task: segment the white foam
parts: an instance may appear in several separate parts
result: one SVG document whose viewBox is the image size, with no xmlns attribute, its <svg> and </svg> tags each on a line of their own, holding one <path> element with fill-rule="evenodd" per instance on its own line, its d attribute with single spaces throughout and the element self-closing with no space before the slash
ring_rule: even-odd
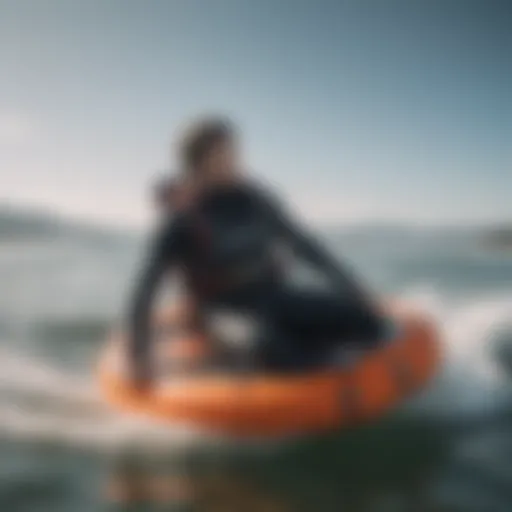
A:
<svg viewBox="0 0 512 512">
<path fill-rule="evenodd" d="M 219 442 L 218 438 L 200 433 L 188 427 L 170 428 L 168 424 L 160 424 L 131 416 L 122 415 L 105 404 L 101 398 L 92 377 L 76 375 L 50 362 L 38 359 L 31 355 L 22 356 L 3 349 L 0 353 L 0 435 L 19 440 L 56 443 L 90 450 L 122 452 L 135 450 L 153 453 L 169 453 L 197 443 Z M 494 334 L 502 329 L 512 328 L 512 296 L 486 296 L 451 300 L 438 294 L 431 288 L 415 288 L 404 293 L 403 297 L 431 314 L 439 324 L 444 342 L 445 362 L 442 373 L 432 388 L 418 403 L 417 408 L 430 415 L 438 413 L 451 415 L 455 418 L 469 413 L 480 416 L 499 406 L 509 387 L 509 380 L 494 359 L 492 343 Z"/>
<path fill-rule="evenodd" d="M 175 450 L 201 438 L 206 439 L 190 428 L 178 427 L 174 428 L 154 422 L 118 413 L 103 402 L 93 382 L 70 374 L 41 360 L 37 360 L 3 351 L 0 355 L 0 434 L 4 437 L 19 440 L 56 443 L 90 450 L 109 451 L 134 451 L 158 452 L 164 449 Z"/>
<path fill-rule="evenodd" d="M 416 287 L 404 294 L 405 298 L 430 313 L 439 326 L 442 340 L 444 363 L 441 375 L 437 380 L 429 397 L 429 411 L 461 417 L 468 414 L 481 415 L 495 412 L 505 400 L 510 400 L 510 377 L 496 359 L 495 344 L 499 333 L 505 331 L 510 332 L 510 343 L 512 348 L 512 296 L 507 294 L 462 298 L 449 298 L 436 293 L 432 287 Z"/>
</svg>

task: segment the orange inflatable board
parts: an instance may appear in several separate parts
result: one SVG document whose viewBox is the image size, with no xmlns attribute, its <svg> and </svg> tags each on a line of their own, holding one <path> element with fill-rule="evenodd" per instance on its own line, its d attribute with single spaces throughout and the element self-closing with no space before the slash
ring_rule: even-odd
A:
<svg viewBox="0 0 512 512">
<path fill-rule="evenodd" d="M 108 402 L 122 409 L 175 423 L 186 423 L 234 435 L 264 436 L 311 433 L 349 426 L 375 419 L 426 385 L 439 365 L 440 357 L 438 334 L 433 324 L 424 316 L 407 308 L 395 307 L 392 313 L 398 327 L 396 337 L 361 355 L 352 363 L 302 374 L 279 374 L 258 373 L 230 374 L 211 371 L 185 371 L 185 367 L 194 366 L 208 358 L 207 344 L 200 340 L 188 338 L 175 327 L 180 323 L 176 314 L 159 314 L 155 320 L 158 337 L 154 344 L 156 349 L 155 359 L 164 367 L 175 366 L 163 377 L 159 378 L 152 388 L 143 392 L 133 388 L 126 376 L 123 352 L 125 346 L 123 334 L 114 334 L 108 342 L 100 360 L 98 376 L 101 389 Z"/>
</svg>

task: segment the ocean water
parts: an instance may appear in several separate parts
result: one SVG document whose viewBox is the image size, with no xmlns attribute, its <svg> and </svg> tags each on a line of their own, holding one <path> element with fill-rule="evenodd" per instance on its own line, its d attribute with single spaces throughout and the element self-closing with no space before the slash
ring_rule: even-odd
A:
<svg viewBox="0 0 512 512">
<path fill-rule="evenodd" d="M 330 230 L 325 235 L 331 247 L 382 293 L 415 302 L 435 317 L 441 328 L 445 362 L 436 380 L 419 396 L 370 426 L 323 436 L 283 440 L 244 442 L 210 436 L 182 427 L 171 428 L 115 412 L 100 399 L 94 380 L 94 366 L 102 340 L 112 324 L 120 321 L 129 288 L 140 257 L 141 239 L 135 236 L 69 229 L 36 235 L 26 228 L 21 237 L 11 228 L 0 239 L 0 510 L 93 512 L 103 510 L 294 511 L 397 511 L 510 512 L 512 501 L 512 253 L 494 251 L 484 245 L 476 230 L 381 227 Z"/>
</svg>

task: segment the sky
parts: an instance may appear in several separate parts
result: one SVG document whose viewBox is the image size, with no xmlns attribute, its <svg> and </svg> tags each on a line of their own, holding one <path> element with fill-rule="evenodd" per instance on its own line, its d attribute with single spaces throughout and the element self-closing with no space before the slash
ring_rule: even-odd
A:
<svg viewBox="0 0 512 512">
<path fill-rule="evenodd" d="M 79 0 L 0 0 L 0 202 L 47 207 L 67 215 L 120 225 L 144 224 L 152 213 L 147 187 L 159 172 L 175 167 L 171 142 L 185 121 L 207 112 L 230 115 L 243 129 L 248 165 L 264 179 L 278 188 L 303 217 L 330 223 L 344 222 L 480 223 L 512 221 L 512 7 L 507 1 L 447 0 Z"/>
</svg>

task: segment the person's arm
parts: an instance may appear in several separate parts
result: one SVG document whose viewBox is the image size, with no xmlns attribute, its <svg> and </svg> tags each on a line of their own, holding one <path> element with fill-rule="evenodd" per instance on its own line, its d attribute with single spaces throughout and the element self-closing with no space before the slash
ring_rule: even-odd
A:
<svg viewBox="0 0 512 512">
<path fill-rule="evenodd" d="M 357 299 L 369 305 L 373 303 L 373 300 L 369 294 L 359 283 L 355 278 L 350 270 L 344 267 L 338 260 L 333 257 L 325 247 L 301 226 L 274 201 L 268 201 L 269 210 L 273 221 L 276 225 L 286 241 L 291 247 L 294 252 L 301 258 L 324 273 L 335 287 Z"/>
<path fill-rule="evenodd" d="M 132 377 L 137 385 L 142 386 L 151 381 L 150 348 L 150 327 L 153 302 L 163 277 L 175 260 L 180 246 L 179 231 L 176 221 L 167 224 L 160 230 L 150 246 L 148 255 L 137 281 L 129 313 L 129 339 L 128 354 L 131 365 Z"/>
</svg>

